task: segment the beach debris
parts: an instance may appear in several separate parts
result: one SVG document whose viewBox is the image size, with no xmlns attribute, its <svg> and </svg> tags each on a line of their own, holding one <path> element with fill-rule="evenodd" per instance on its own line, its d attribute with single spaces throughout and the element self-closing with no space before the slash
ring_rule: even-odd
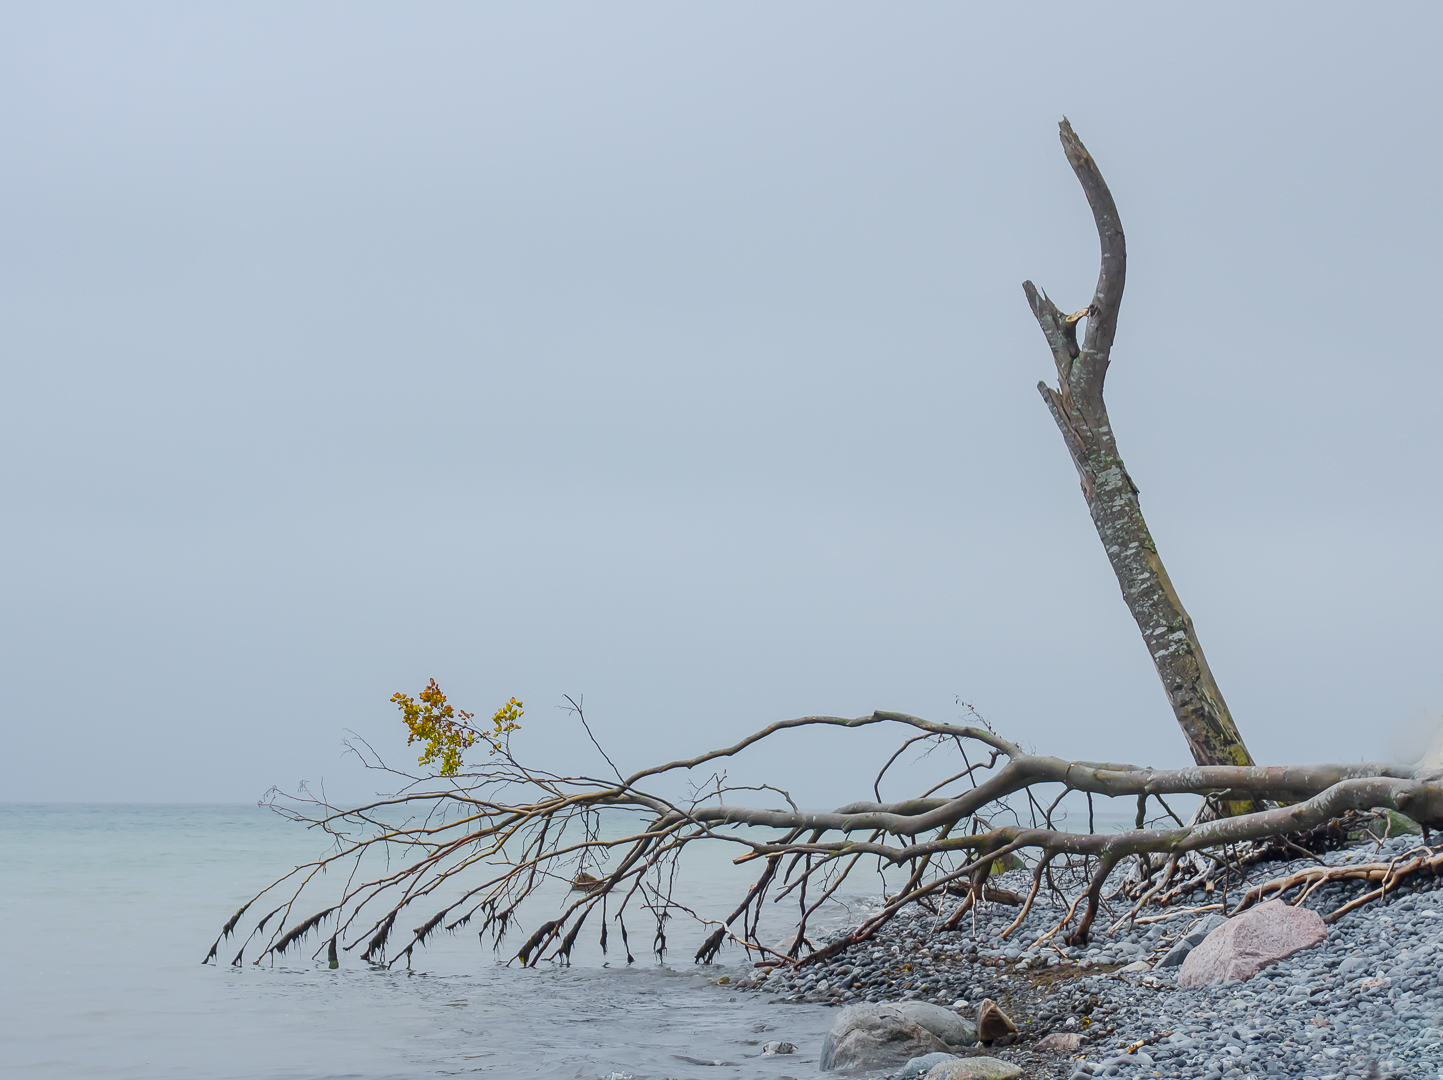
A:
<svg viewBox="0 0 1443 1080">
<path fill-rule="evenodd" d="M 978 1007 L 977 1027 L 979 1040 L 985 1044 L 1017 1032 L 1018 1028 L 1012 1019 L 990 998 L 985 998 Z"/>
</svg>

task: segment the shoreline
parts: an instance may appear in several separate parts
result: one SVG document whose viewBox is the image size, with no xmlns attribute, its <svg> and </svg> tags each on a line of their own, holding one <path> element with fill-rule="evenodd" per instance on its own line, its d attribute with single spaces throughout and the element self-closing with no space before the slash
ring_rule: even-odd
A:
<svg viewBox="0 0 1443 1080">
<path fill-rule="evenodd" d="M 1177 987 L 1178 968 L 1155 964 L 1192 926 L 1214 912 L 1192 912 L 1145 925 L 1125 925 L 1111 938 L 1102 919 L 1089 946 L 1029 948 L 1061 915 L 1042 895 L 1007 943 L 996 938 L 1019 910 L 988 903 L 957 932 L 932 932 L 946 913 L 904 912 L 876 935 L 822 966 L 738 978 L 736 988 L 771 995 L 775 1002 L 840 1005 L 918 1000 L 946 1006 L 970 1019 L 983 998 L 995 1000 L 1019 1026 L 1019 1033 L 983 1049 L 963 1050 L 1016 1063 L 1026 1078 L 1157 1077 L 1181 1080 L 1237 1080 L 1254 1075 L 1336 1080 L 1371 1077 L 1432 1080 L 1443 1074 L 1443 898 L 1436 878 L 1406 880 L 1396 892 L 1340 916 L 1321 943 L 1267 967 L 1248 980 L 1194 988 Z M 1307 858 L 1260 863 L 1249 868 L 1249 884 L 1285 876 L 1310 865 L 1393 858 L 1422 847 L 1421 837 L 1406 835 L 1379 842 L 1372 839 Z M 1367 882 L 1339 881 L 1314 890 L 1303 903 L 1321 914 L 1331 912 L 1372 888 Z M 1083 1036 L 1076 1050 L 1038 1051 L 1038 1041 L 1055 1031 Z M 997 880 L 1013 889 L 1030 887 L 1030 874 L 1014 870 Z"/>
</svg>

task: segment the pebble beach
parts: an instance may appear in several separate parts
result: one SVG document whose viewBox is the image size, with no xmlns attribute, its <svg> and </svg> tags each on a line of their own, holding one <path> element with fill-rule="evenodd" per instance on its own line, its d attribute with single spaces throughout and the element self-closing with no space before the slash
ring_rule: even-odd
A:
<svg viewBox="0 0 1443 1080">
<path fill-rule="evenodd" d="M 968 1051 L 1015 1064 L 1026 1078 L 1154 1077 L 1219 1080 L 1266 1076 L 1348 1080 L 1382 1077 L 1433 1080 L 1443 1075 L 1443 897 L 1432 876 L 1408 880 L 1383 900 L 1363 904 L 1327 926 L 1324 941 L 1268 966 L 1250 979 L 1195 987 L 1178 986 L 1179 967 L 1160 964 L 1183 938 L 1219 921 L 1215 900 L 1200 893 L 1195 908 L 1182 901 L 1171 918 L 1142 922 L 1169 909 L 1150 909 L 1109 935 L 1111 920 L 1100 917 L 1088 946 L 1032 945 L 1059 921 L 1060 910 L 1042 897 L 1005 943 L 999 934 L 1018 915 L 1017 907 L 985 904 L 954 933 L 936 929 L 947 912 L 907 911 L 874 937 L 824 965 L 743 974 L 736 984 L 786 1003 L 851 1004 L 926 1001 L 971 1017 L 983 1000 L 997 1001 L 1018 1026 L 1019 1034 Z M 1395 859 L 1420 848 L 1421 836 L 1406 835 L 1253 867 L 1249 879 L 1263 881 L 1312 866 Z M 1301 902 L 1324 916 L 1375 886 L 1353 880 L 1318 887 Z M 993 881 L 1025 893 L 1031 876 L 1015 870 Z M 918 1065 L 881 1074 L 899 1079 L 925 1075 Z M 1075 1049 L 1046 1049 L 1059 1042 L 1079 1042 Z M 1042 1041 L 1055 1032 L 1077 1037 Z"/>
</svg>

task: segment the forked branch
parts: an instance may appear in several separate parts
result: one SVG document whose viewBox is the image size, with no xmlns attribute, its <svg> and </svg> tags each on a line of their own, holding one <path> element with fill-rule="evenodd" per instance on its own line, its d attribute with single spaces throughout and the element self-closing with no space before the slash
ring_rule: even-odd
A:
<svg viewBox="0 0 1443 1080">
<path fill-rule="evenodd" d="M 1101 267 L 1091 303 L 1068 316 L 1028 280 L 1022 288 L 1052 354 L 1058 378 L 1056 390 L 1041 382 L 1037 387 L 1058 428 L 1080 480 L 1082 491 L 1099 537 L 1156 668 L 1196 763 L 1203 765 L 1252 765 L 1252 760 L 1207 663 L 1197 633 L 1167 573 L 1141 511 L 1138 490 L 1122 461 L 1103 395 L 1126 277 L 1126 241 L 1116 205 L 1096 163 L 1065 118 L 1060 124 L 1060 138 L 1066 156 L 1088 200 L 1099 237 Z M 1245 813 L 1258 807 L 1246 800 L 1227 804 L 1229 813 Z M 1086 332 L 1079 346 L 1077 332 L 1080 321 L 1086 320 Z"/>
</svg>

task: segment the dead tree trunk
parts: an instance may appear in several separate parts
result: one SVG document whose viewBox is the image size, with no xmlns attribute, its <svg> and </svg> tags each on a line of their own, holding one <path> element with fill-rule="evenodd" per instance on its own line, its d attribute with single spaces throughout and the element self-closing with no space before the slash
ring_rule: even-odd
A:
<svg viewBox="0 0 1443 1080">
<path fill-rule="evenodd" d="M 1124 286 L 1126 263 L 1125 237 L 1114 201 L 1094 161 L 1065 118 L 1060 125 L 1061 145 L 1090 202 L 1101 243 L 1101 269 L 1092 304 L 1071 315 L 1065 315 L 1029 281 L 1023 284 L 1026 295 L 1054 356 L 1058 374 L 1057 390 L 1039 382 L 1039 388 L 1072 457 L 1092 519 L 1197 765 L 1253 765 L 1253 761 L 1237 729 L 1207 663 L 1191 621 L 1166 572 L 1141 511 L 1138 494 L 1120 456 L 1104 402 L 1103 389 Z M 1076 324 L 1086 319 L 1086 334 L 1079 345 Z"/>
</svg>

